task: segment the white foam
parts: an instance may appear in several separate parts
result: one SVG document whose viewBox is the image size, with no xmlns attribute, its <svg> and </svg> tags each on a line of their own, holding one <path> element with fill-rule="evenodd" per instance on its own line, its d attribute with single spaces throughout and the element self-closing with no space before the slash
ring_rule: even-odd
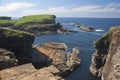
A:
<svg viewBox="0 0 120 80">
<path fill-rule="evenodd" d="M 96 32 L 102 32 L 106 30 L 100 29 L 95 29 Z"/>
</svg>

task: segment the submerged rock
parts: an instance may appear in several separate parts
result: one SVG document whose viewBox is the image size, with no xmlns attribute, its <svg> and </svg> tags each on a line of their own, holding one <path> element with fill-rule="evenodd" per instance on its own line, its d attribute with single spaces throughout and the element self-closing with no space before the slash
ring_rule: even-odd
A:
<svg viewBox="0 0 120 80">
<path fill-rule="evenodd" d="M 0 70 L 3 69 L 11 67 L 18 65 L 18 60 L 15 58 L 14 53 L 11 52 L 5 49 L 0 48 Z"/>
<path fill-rule="evenodd" d="M 95 31 L 95 28 L 90 27 L 82 25 L 78 23 L 77 23 L 74 25 L 82 30 L 86 31 L 90 31 L 91 33 L 91 31 Z"/>
<path fill-rule="evenodd" d="M 91 73 L 92 73 L 97 76 L 101 77 L 102 75 L 102 78 L 100 79 L 105 80 L 119 80 L 120 78 L 120 72 L 119 70 L 120 66 L 119 68 L 120 62 L 120 56 L 119 58 L 120 54 L 120 26 L 115 26 L 117 27 L 112 27 L 106 34 L 95 42 L 94 43 L 95 48 L 97 49 L 95 53 L 92 56 L 92 62 L 90 68 Z"/>
<path fill-rule="evenodd" d="M 7 29 L 0 28 L 0 48 L 3 48 L 8 50 L 14 52 L 17 59 L 21 62 L 28 62 L 29 61 L 29 57 L 30 55 L 29 54 L 32 50 L 32 44 L 34 40 L 34 36 L 31 34 L 24 32 L 15 30 Z"/>
<path fill-rule="evenodd" d="M 89 31 L 94 31 L 95 29 L 91 27 L 83 26 L 78 27 L 82 30 Z"/>
</svg>

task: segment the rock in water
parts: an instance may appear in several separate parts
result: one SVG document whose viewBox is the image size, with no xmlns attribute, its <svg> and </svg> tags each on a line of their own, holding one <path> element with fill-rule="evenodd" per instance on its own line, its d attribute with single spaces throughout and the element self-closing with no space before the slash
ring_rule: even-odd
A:
<svg viewBox="0 0 120 80">
<path fill-rule="evenodd" d="M 43 58 L 44 63 L 45 62 L 49 62 L 49 64 L 56 66 L 57 69 L 58 67 L 59 71 L 60 69 L 61 75 L 65 75 L 70 72 L 76 67 L 80 64 L 80 60 L 78 56 L 77 56 L 79 52 L 78 50 L 74 48 L 72 53 L 71 54 L 66 52 L 67 46 L 63 43 L 51 42 L 47 42 L 49 43 L 45 43 L 36 47 L 35 46 L 35 50 L 39 53 L 37 54 L 41 54 L 45 56 L 45 58 Z M 37 64 L 39 64 L 38 62 Z"/>
<path fill-rule="evenodd" d="M 32 48 L 32 44 L 34 40 L 34 36 L 31 34 L 24 32 L 15 30 L 7 29 L 0 28 L 0 48 L 3 48 L 8 50 L 14 52 L 17 59 L 21 62 L 26 62 L 30 60 L 28 60 L 29 56 L 30 51 L 31 53 Z"/>
<path fill-rule="evenodd" d="M 95 48 L 97 49 L 95 53 L 93 54 L 92 58 L 92 62 L 90 68 L 91 73 L 92 73 L 97 76 L 102 76 L 102 78 L 100 79 L 105 80 L 120 80 L 120 26 L 115 26 L 117 27 L 112 27 L 109 32 L 108 32 L 101 38 L 97 40 L 94 44 Z"/>
<path fill-rule="evenodd" d="M 14 66 L 16 66 L 18 64 L 18 60 L 15 58 L 14 53 L 11 52 L 7 50 L 0 48 L 0 70 L 3 69 L 8 68 Z"/>
</svg>

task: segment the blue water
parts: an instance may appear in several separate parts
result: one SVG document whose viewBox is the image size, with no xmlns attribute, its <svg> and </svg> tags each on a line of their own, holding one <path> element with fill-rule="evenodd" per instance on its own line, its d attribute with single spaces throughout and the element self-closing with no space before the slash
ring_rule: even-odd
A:
<svg viewBox="0 0 120 80">
<path fill-rule="evenodd" d="M 52 34 L 36 36 L 35 42 L 34 43 L 35 45 L 42 44 L 42 43 L 54 41 L 55 42 L 62 42 L 66 43 L 69 47 L 69 51 L 70 50 L 74 47 L 76 47 L 80 50 L 80 54 L 78 56 L 82 59 L 80 67 L 73 71 L 71 74 L 66 77 L 66 80 L 97 80 L 97 78 L 92 76 L 90 72 L 89 73 L 89 68 L 91 61 L 91 56 L 95 50 L 92 43 L 94 43 L 92 42 L 101 36 L 106 32 L 108 31 L 111 26 L 115 26 L 120 25 L 120 19 L 108 18 L 58 18 L 57 17 L 56 22 L 60 22 L 63 26 L 65 28 L 77 31 L 76 33 L 72 33 L 67 35 L 65 34 Z M 89 32 L 83 31 L 73 25 L 76 23 L 80 23 L 82 25 L 89 26 L 95 28 L 100 30 L 97 32 Z"/>
</svg>

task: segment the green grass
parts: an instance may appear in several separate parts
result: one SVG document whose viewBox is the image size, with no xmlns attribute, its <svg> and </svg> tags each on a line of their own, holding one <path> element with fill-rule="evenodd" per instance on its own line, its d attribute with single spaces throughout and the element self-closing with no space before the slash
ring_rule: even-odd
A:
<svg viewBox="0 0 120 80">
<path fill-rule="evenodd" d="M 26 34 L 30 34 L 28 33 L 26 33 L 22 31 L 14 30 L 8 29 L 0 28 L 0 32 L 4 35 L 6 36 L 4 37 L 22 37 Z"/>
<path fill-rule="evenodd" d="M 54 20 L 55 16 L 53 15 L 48 14 L 44 14 L 42 15 L 35 15 L 25 16 L 22 18 L 16 21 L 18 22 L 15 23 L 15 27 L 18 27 L 24 24 L 29 23 L 36 23 L 34 22 L 38 23 L 36 22 L 43 23 L 50 20 Z"/>
<path fill-rule="evenodd" d="M 112 36 L 112 31 L 109 31 L 107 32 L 100 38 L 94 41 L 93 44 L 99 43 L 99 41 L 101 41 L 103 39 L 108 39 L 108 41 L 110 41 Z"/>
<path fill-rule="evenodd" d="M 7 27 L 12 25 L 15 24 L 16 20 L 0 20 L 0 26 L 3 27 Z"/>
</svg>

